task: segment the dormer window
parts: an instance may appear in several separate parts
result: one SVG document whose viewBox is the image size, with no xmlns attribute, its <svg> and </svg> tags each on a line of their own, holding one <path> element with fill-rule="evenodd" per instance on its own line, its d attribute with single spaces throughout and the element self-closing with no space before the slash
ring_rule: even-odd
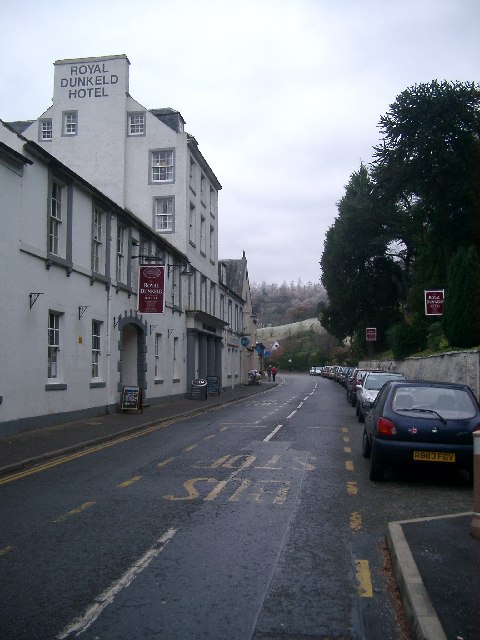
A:
<svg viewBox="0 0 480 640">
<path fill-rule="evenodd" d="M 220 278 L 221 284 L 226 284 L 227 274 L 227 269 L 225 264 L 221 263 L 220 266 Z"/>
</svg>

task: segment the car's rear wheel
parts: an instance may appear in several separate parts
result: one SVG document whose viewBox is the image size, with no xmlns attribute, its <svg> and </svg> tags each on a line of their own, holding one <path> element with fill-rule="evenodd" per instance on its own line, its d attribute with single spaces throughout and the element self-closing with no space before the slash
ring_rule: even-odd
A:
<svg viewBox="0 0 480 640">
<path fill-rule="evenodd" d="M 370 458 L 371 452 L 371 445 L 365 428 L 363 432 L 362 447 L 362 454 L 364 458 Z"/>
<path fill-rule="evenodd" d="M 373 481 L 380 481 L 384 479 L 385 472 L 385 468 L 383 464 L 379 461 L 378 456 L 372 448 L 370 462 L 371 460 L 370 468 L 369 479 Z"/>
</svg>

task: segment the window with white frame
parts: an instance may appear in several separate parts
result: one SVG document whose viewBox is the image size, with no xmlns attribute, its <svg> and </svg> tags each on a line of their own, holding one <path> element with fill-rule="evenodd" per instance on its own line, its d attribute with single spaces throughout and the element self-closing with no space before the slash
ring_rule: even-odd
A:
<svg viewBox="0 0 480 640">
<path fill-rule="evenodd" d="M 62 135 L 67 136 L 76 136 L 78 133 L 78 111 L 64 111 L 63 114 L 63 118 Z"/>
<path fill-rule="evenodd" d="M 58 380 L 60 376 L 60 364 L 59 360 L 60 344 L 60 314 L 50 311 L 48 318 L 48 370 L 47 375 L 49 379 Z"/>
<path fill-rule="evenodd" d="M 92 216 L 92 271 L 97 273 L 104 274 L 105 270 L 105 213 L 97 207 L 94 206 Z"/>
<path fill-rule="evenodd" d="M 200 250 L 205 256 L 206 254 L 206 220 L 204 216 L 202 214 L 200 221 Z"/>
<path fill-rule="evenodd" d="M 189 186 L 191 190 L 195 193 L 196 193 L 196 165 L 193 159 L 191 157 L 190 159 L 190 167 L 189 182 Z"/>
<path fill-rule="evenodd" d="M 220 307 L 219 312 L 219 316 L 221 320 L 224 320 L 225 316 L 225 298 L 224 294 L 220 294 L 220 299 L 219 303 Z"/>
<path fill-rule="evenodd" d="M 172 269 L 169 277 L 171 278 L 171 296 L 172 306 L 175 307 L 180 304 L 180 293 L 179 289 L 180 277 L 179 269 Z"/>
<path fill-rule="evenodd" d="M 100 379 L 100 371 L 101 349 L 101 322 L 96 320 L 92 320 L 92 332 L 91 369 L 91 377 L 96 380 Z"/>
<path fill-rule="evenodd" d="M 155 230 L 158 232 L 174 232 L 174 199 L 173 195 L 168 197 L 162 197 L 154 198 L 154 220 Z"/>
<path fill-rule="evenodd" d="M 145 134 L 145 113 L 128 113 L 128 136 L 141 136 Z"/>
<path fill-rule="evenodd" d="M 217 211 L 218 194 L 212 186 L 210 186 L 210 214 L 212 217 L 216 217 Z"/>
<path fill-rule="evenodd" d="M 203 311 L 207 312 L 207 279 L 205 276 L 201 276 L 200 289 L 200 309 Z"/>
<path fill-rule="evenodd" d="M 192 311 L 195 307 L 195 293 L 196 273 L 194 270 L 190 277 L 186 278 L 187 284 L 187 308 Z"/>
<path fill-rule="evenodd" d="M 179 338 L 174 336 L 173 341 L 173 379 L 177 381 L 180 377 L 179 372 L 179 355 L 178 351 L 179 343 Z"/>
<path fill-rule="evenodd" d="M 152 249 L 151 251 L 151 255 L 155 256 L 155 257 L 159 263 L 165 263 L 165 252 L 159 245 L 155 244 Z"/>
<path fill-rule="evenodd" d="M 215 316 L 216 314 L 216 287 L 214 282 L 210 282 L 209 303 L 209 311 L 210 315 Z"/>
<path fill-rule="evenodd" d="M 63 255 L 65 250 L 65 231 L 63 223 L 62 200 L 64 185 L 56 179 L 54 177 L 51 182 L 49 221 L 48 252 L 59 257 Z"/>
<path fill-rule="evenodd" d="M 190 201 L 189 220 L 189 241 L 192 245 L 196 246 L 196 208 L 194 204 Z"/>
<path fill-rule="evenodd" d="M 226 265 L 223 263 L 221 263 L 220 266 L 220 280 L 221 284 L 226 284 L 227 276 L 227 272 Z"/>
<path fill-rule="evenodd" d="M 149 240 L 142 236 L 140 239 L 138 252 L 140 256 L 146 256 L 150 255 L 150 245 Z"/>
<path fill-rule="evenodd" d="M 126 282 L 126 259 L 127 237 L 127 229 L 123 224 L 118 224 L 117 231 L 117 243 L 116 266 L 116 272 L 117 282 Z"/>
<path fill-rule="evenodd" d="M 174 150 L 170 149 L 171 150 L 156 150 L 151 152 L 151 181 L 157 183 L 174 182 Z"/>
<path fill-rule="evenodd" d="M 162 334 L 155 334 L 155 359 L 154 374 L 156 379 L 161 379 L 161 368 L 160 355 L 162 351 Z"/>
<path fill-rule="evenodd" d="M 215 227 L 211 225 L 210 224 L 209 237 L 209 257 L 211 261 L 211 262 L 215 262 L 216 255 L 215 244 Z"/>
<path fill-rule="evenodd" d="M 39 133 L 39 137 L 41 141 L 47 141 L 52 140 L 53 136 L 53 128 L 52 119 L 43 119 L 39 121 L 40 130 Z"/>
</svg>

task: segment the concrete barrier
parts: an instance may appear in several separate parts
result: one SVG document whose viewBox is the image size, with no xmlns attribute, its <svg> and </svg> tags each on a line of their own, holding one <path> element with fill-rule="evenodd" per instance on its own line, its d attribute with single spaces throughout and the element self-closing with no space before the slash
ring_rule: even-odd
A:
<svg viewBox="0 0 480 640">
<path fill-rule="evenodd" d="M 402 373 L 406 378 L 413 379 L 437 381 L 444 381 L 465 384 L 471 388 L 477 398 L 480 399 L 480 349 L 466 351 L 450 352 L 442 354 L 423 357 L 410 357 L 403 360 L 366 360 L 359 362 L 359 367 L 368 368 L 377 368 L 391 372 Z"/>
</svg>

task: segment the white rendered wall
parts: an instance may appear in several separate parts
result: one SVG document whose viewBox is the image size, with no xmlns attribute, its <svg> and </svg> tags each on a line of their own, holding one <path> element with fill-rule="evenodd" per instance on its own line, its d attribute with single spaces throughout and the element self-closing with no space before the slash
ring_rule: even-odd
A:
<svg viewBox="0 0 480 640">
<path fill-rule="evenodd" d="M 33 164 L 26 164 L 23 169 L 0 162 L 0 206 L 2 213 L 3 232 L 0 239 L 1 270 L 0 275 L 0 294 L 2 298 L 0 357 L 2 364 L 0 383 L 0 434 L 9 429 L 9 423 L 35 418 L 31 425 L 42 426 L 41 416 L 46 416 L 52 421 L 58 415 L 89 411 L 102 413 L 107 406 L 114 406 L 119 400 L 120 331 L 115 322 L 118 317 L 135 316 L 137 283 L 132 281 L 133 293 L 116 288 L 116 282 L 109 288 L 99 280 L 91 280 L 91 248 L 92 194 L 74 184 L 72 204 L 73 269 L 69 276 L 65 267 L 53 264 L 47 270 L 48 167 L 36 157 L 31 157 Z M 169 309 L 162 315 L 137 316 L 147 323 L 147 398 L 152 401 L 165 396 L 181 394 L 187 392 L 185 326 L 184 315 Z M 47 377 L 47 351 L 48 318 L 50 310 L 60 314 L 60 374 L 54 382 Z M 101 322 L 101 351 L 99 379 L 91 379 L 91 337 L 92 319 Z M 155 384 L 155 332 L 164 335 L 164 373 L 161 384 Z M 0 140 L 18 152 L 27 155 L 21 138 L 0 126 Z M 173 337 L 177 337 L 177 361 L 180 365 L 174 380 L 173 367 L 166 360 L 172 357 Z M 116 224 L 114 215 L 112 226 L 111 274 L 115 274 L 115 242 Z M 40 294 L 30 309 L 30 293 Z M 150 332 L 151 324 L 156 324 L 155 331 Z M 132 231 L 138 237 L 139 229 Z M 52 382 L 60 383 L 56 389 Z"/>
<path fill-rule="evenodd" d="M 46 150 L 83 177 L 106 195 L 123 206 L 124 195 L 123 191 L 125 158 L 126 107 L 129 79 L 128 71 L 129 62 L 126 56 L 114 56 L 95 59 L 64 60 L 55 62 L 53 105 L 41 116 L 53 119 L 53 139 L 49 141 L 39 140 L 39 122 L 34 122 L 24 135 L 44 146 Z M 62 131 L 63 115 L 64 111 L 78 111 L 78 135 L 65 136 Z"/>
</svg>

